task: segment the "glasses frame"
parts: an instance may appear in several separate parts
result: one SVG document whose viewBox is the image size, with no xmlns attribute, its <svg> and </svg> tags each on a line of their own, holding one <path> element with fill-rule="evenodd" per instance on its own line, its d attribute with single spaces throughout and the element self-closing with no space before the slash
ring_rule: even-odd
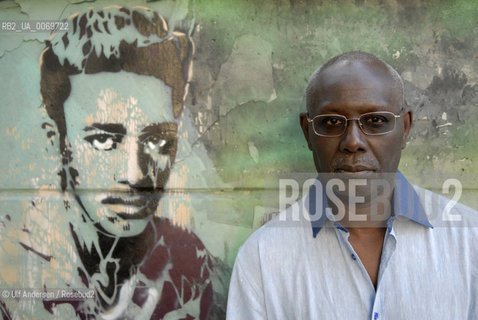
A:
<svg viewBox="0 0 478 320">
<path fill-rule="evenodd" d="M 350 121 L 357 121 L 361 130 L 365 135 L 374 136 L 383 135 L 391 132 L 395 130 L 396 124 L 396 119 L 401 117 L 403 115 L 397 114 L 392 113 L 394 112 L 386 111 L 373 111 L 375 112 L 370 112 L 362 114 L 359 117 L 349 118 L 339 114 L 321 114 L 317 115 L 311 119 L 307 113 L 307 120 L 312 126 L 314 133 L 319 136 L 328 137 L 338 137 L 343 135 L 347 130 Z M 378 114 L 382 114 L 385 113 L 390 114 L 394 116 L 394 120 L 393 127 L 391 130 L 381 133 L 376 133 L 374 134 L 368 133 L 364 131 L 362 122 L 360 120 L 361 117 L 368 115 Z M 335 135 L 329 135 L 319 134 L 316 129 L 314 123 L 315 119 L 322 116 L 333 116 L 342 118 L 345 120 L 345 124 L 343 132 L 339 134 Z"/>
</svg>

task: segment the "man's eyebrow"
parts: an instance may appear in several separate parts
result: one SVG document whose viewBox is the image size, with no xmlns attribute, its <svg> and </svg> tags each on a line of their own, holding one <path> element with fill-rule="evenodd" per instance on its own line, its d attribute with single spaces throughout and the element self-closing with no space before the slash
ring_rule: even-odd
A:
<svg viewBox="0 0 478 320">
<path fill-rule="evenodd" d="M 94 123 L 90 126 L 88 126 L 83 129 L 85 131 L 89 131 L 97 129 L 112 133 L 118 133 L 124 135 L 126 134 L 126 129 L 122 124 L 104 123 Z"/>
</svg>

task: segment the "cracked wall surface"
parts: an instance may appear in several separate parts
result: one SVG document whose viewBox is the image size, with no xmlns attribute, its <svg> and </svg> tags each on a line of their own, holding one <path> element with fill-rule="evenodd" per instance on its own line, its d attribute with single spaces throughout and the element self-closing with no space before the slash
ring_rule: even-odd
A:
<svg viewBox="0 0 478 320">
<path fill-rule="evenodd" d="M 205 287 L 210 283 L 212 288 L 210 318 L 221 318 L 224 312 L 229 272 L 239 247 L 251 232 L 262 224 L 263 217 L 278 209 L 277 186 L 269 179 L 284 174 L 314 172 L 312 157 L 298 124 L 298 114 L 304 110 L 303 95 L 309 75 L 320 65 L 336 54 L 352 50 L 363 50 L 377 55 L 396 68 L 404 79 L 406 103 L 414 110 L 414 125 L 399 168 L 414 183 L 441 193 L 444 180 L 458 178 L 463 186 L 462 202 L 477 209 L 478 109 L 478 4 L 472 0 L 450 1 L 321 1 L 297 0 L 235 1 L 231 0 L 133 1 L 0 1 L 0 21 L 61 20 L 93 8 L 100 9 L 111 6 L 147 7 L 163 16 L 169 28 L 187 35 L 193 44 L 190 57 L 189 82 L 178 126 L 178 152 L 165 185 L 165 196 L 159 201 L 154 216 L 168 222 L 179 236 L 169 241 L 189 241 L 207 252 L 208 277 L 201 278 Z M 98 230 L 84 223 L 75 199 L 93 199 L 104 191 L 113 191 L 100 183 L 87 185 L 86 180 L 98 176 L 105 180 L 122 172 L 110 170 L 101 157 L 91 163 L 90 176 L 79 173 L 78 187 L 73 192 L 69 184 L 62 192 L 62 161 L 60 133 L 47 111 L 41 96 L 40 58 L 51 36 L 49 32 L 26 32 L 12 33 L 1 31 L 0 36 L 0 96 L 2 116 L 0 120 L 0 163 L 3 173 L 0 179 L 0 288 L 96 288 L 92 283 L 108 283 L 108 268 L 129 268 L 123 282 L 116 284 L 118 300 L 125 283 L 142 283 L 152 288 L 163 288 L 159 276 L 149 277 L 145 267 L 162 259 L 160 250 L 145 253 L 146 262 L 122 264 L 111 257 L 103 259 L 89 271 L 87 259 L 72 234 L 79 234 L 88 252 L 112 240 L 106 240 L 98 236 Z M 48 304 L 40 300 L 1 300 L 0 309 L 18 319 L 34 314 L 38 317 L 56 318 L 75 317 L 81 313 L 70 304 Z M 200 312 L 199 300 L 191 299 L 189 303 L 172 315 Z M 88 311 L 97 315 L 117 304 L 117 300 L 100 307 L 91 301 Z M 148 81 L 143 84 L 145 101 L 152 101 L 156 90 Z M 94 151 L 77 151 L 76 158 L 92 159 Z M 127 309 L 115 312 L 132 312 L 140 305 L 131 299 Z M 97 140 L 96 147 L 108 148 L 108 140 Z M 159 237 L 156 241 L 169 250 L 171 246 Z M 74 141 L 69 137 L 66 147 L 74 147 Z M 120 92 L 130 90 L 128 85 L 120 86 Z M 82 51 L 70 48 L 69 54 Z M 75 176 L 75 171 L 67 171 L 68 175 Z M 81 118 L 82 112 L 72 118 Z M 116 111 L 118 117 L 125 112 Z"/>
</svg>

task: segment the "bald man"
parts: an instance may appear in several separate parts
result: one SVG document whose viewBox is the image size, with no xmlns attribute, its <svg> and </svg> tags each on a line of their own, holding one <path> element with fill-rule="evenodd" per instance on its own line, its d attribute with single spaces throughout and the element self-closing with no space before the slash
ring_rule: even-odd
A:
<svg viewBox="0 0 478 320">
<path fill-rule="evenodd" d="M 313 157 L 318 176 L 303 199 L 287 209 L 254 233 L 239 250 L 231 279 L 227 315 L 227 319 L 478 319 L 478 212 L 458 203 L 450 209 L 449 200 L 431 192 L 411 185 L 397 169 L 412 123 L 412 111 L 405 107 L 402 78 L 391 66 L 375 56 L 364 52 L 348 52 L 332 58 L 312 74 L 306 90 L 307 113 L 300 114 L 300 124 Z"/>
</svg>

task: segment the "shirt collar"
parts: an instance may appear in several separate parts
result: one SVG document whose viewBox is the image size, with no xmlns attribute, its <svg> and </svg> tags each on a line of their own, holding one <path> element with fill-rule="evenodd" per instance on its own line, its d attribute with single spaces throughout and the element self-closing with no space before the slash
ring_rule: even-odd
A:
<svg viewBox="0 0 478 320">
<path fill-rule="evenodd" d="M 429 228 L 433 228 L 427 217 L 426 213 L 414 188 L 407 180 L 399 170 L 398 170 L 392 198 L 393 208 L 393 215 L 389 221 L 389 225 L 395 219 L 400 216 L 405 217 L 417 223 Z M 330 213 L 327 203 L 325 190 L 318 178 L 316 181 L 311 187 L 308 194 L 305 198 L 305 202 L 304 204 L 309 214 L 312 227 L 312 235 L 315 238 L 327 220 Z M 322 191 L 322 195 L 316 195 L 317 189 Z M 321 188 L 317 187 L 321 184 Z"/>
</svg>

